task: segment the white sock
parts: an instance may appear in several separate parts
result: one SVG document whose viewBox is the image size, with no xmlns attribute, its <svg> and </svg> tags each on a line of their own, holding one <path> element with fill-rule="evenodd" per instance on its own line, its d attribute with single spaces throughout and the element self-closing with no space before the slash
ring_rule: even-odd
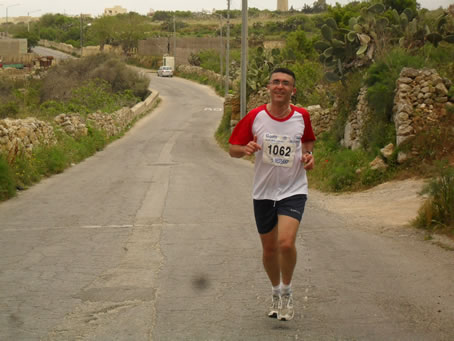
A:
<svg viewBox="0 0 454 341">
<path fill-rule="evenodd" d="M 276 285 L 278 286 L 272 286 L 272 294 L 275 295 L 280 295 L 281 293 L 281 289 L 280 285 Z"/>
<path fill-rule="evenodd" d="M 283 283 L 282 282 L 280 286 L 281 288 L 281 294 L 283 294 L 283 295 L 292 293 L 292 287 L 291 283 L 287 285 L 286 285 Z"/>
</svg>

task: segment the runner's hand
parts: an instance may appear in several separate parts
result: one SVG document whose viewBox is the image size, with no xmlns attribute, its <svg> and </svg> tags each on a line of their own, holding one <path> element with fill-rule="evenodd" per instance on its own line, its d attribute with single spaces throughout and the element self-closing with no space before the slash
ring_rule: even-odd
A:
<svg viewBox="0 0 454 341">
<path fill-rule="evenodd" d="M 248 144 L 244 146 L 244 153 L 249 156 L 253 154 L 259 150 L 261 150 L 261 148 L 259 144 L 257 142 L 257 136 L 254 136 L 253 140 L 248 143 Z"/>
<path fill-rule="evenodd" d="M 312 170 L 314 167 L 314 159 L 313 155 L 308 153 L 304 153 L 302 157 L 302 161 L 304 164 L 304 169 L 307 170 Z"/>
</svg>

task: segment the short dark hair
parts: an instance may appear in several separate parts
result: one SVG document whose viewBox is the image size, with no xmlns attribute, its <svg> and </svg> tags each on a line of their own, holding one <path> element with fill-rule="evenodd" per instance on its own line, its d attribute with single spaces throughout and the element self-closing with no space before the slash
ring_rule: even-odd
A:
<svg viewBox="0 0 454 341">
<path fill-rule="evenodd" d="M 275 73 L 284 73 L 290 75 L 294 80 L 295 85 L 296 83 L 296 77 L 294 73 L 294 72 L 287 68 L 281 67 L 275 69 L 271 72 L 270 77 Z"/>
</svg>

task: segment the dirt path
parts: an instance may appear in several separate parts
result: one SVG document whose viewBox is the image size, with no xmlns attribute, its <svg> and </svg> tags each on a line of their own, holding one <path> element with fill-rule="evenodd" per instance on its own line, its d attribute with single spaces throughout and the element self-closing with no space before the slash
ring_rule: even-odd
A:
<svg viewBox="0 0 454 341">
<path fill-rule="evenodd" d="M 417 215 L 419 209 L 424 201 L 424 198 L 418 194 L 422 189 L 425 182 L 421 179 L 406 179 L 408 180 L 394 181 L 381 184 L 373 188 L 360 192 L 337 194 L 324 193 L 314 190 L 311 191 L 311 196 L 319 202 L 321 207 L 331 212 L 340 214 L 347 217 L 352 223 L 365 229 L 382 233 L 387 232 L 400 234 L 404 232 L 408 233 L 420 238 L 425 238 L 426 234 L 424 231 L 417 230 L 411 227 L 411 222 Z M 434 242 L 450 248 L 454 248 L 454 241 L 443 236 L 432 236 Z"/>
</svg>

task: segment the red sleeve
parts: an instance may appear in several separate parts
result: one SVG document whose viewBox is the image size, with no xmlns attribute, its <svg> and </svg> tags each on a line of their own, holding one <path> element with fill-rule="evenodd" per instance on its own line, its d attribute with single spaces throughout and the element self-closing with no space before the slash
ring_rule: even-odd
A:
<svg viewBox="0 0 454 341">
<path fill-rule="evenodd" d="M 304 143 L 305 142 L 309 142 L 317 140 L 313 131 L 310 119 L 310 116 L 306 109 L 300 108 L 304 120 L 305 128 L 301 141 Z"/>
<path fill-rule="evenodd" d="M 249 143 L 249 142 L 253 140 L 252 126 L 255 118 L 254 111 L 251 111 L 242 119 L 239 122 L 235 127 L 229 139 L 229 143 L 233 145 L 245 145 Z"/>
</svg>

